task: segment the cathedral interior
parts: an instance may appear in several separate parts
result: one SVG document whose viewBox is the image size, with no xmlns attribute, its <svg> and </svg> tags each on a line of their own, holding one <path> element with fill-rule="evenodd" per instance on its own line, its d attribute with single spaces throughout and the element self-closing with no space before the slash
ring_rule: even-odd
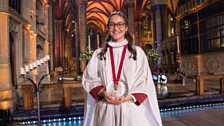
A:
<svg viewBox="0 0 224 126">
<path fill-rule="evenodd" d="M 41 120 L 41 125 L 76 126 L 81 126 L 82 124 L 84 109 L 84 104 L 86 95 L 81 83 L 83 72 L 92 54 L 95 50 L 104 46 L 106 37 L 108 17 L 113 12 L 117 10 L 122 12 L 128 17 L 128 28 L 136 46 L 140 46 L 146 53 L 152 74 L 157 74 L 158 71 L 166 76 L 167 81 L 165 84 L 160 82 L 155 82 L 159 105 L 163 123 L 164 126 L 221 126 L 224 118 L 224 97 L 224 0 L 0 0 L 0 113 L 0 125 L 39 125 Z"/>
</svg>

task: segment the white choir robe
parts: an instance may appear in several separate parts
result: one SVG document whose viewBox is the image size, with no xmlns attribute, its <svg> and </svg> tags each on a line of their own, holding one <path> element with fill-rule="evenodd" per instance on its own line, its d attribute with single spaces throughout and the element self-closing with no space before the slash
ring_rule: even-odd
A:
<svg viewBox="0 0 224 126">
<path fill-rule="evenodd" d="M 97 49 L 94 53 L 89 62 L 83 74 L 82 83 L 84 88 L 87 93 L 87 97 L 85 105 L 84 120 L 84 126 L 162 126 L 162 123 L 154 84 L 146 55 L 140 47 L 135 46 L 137 53 L 137 61 L 130 57 L 131 54 L 127 48 L 120 79 L 124 81 L 128 84 L 129 91 L 127 92 L 136 98 L 136 102 L 131 101 L 123 103 L 120 105 L 115 105 L 104 102 L 96 99 L 97 94 L 102 88 L 107 86 L 107 84 L 113 80 L 111 66 L 110 56 L 108 47 L 106 54 L 106 60 L 100 60 L 99 55 L 101 49 Z M 113 48 L 114 59 L 116 75 L 117 76 L 118 67 L 120 63 L 123 47 Z"/>
</svg>

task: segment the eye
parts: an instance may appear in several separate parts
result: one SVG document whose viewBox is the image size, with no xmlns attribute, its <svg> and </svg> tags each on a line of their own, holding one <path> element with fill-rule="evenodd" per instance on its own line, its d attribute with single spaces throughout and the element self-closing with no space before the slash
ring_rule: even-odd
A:
<svg viewBox="0 0 224 126">
<path fill-rule="evenodd" d="M 117 25 L 119 26 L 117 27 L 121 27 L 125 25 L 125 23 L 118 23 Z"/>
<path fill-rule="evenodd" d="M 109 23 L 109 26 L 112 27 L 116 24 L 113 23 Z"/>
</svg>

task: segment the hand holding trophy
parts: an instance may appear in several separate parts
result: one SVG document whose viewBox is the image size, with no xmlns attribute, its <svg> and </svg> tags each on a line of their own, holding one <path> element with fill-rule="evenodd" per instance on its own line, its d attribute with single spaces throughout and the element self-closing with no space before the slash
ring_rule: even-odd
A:
<svg viewBox="0 0 224 126">
<path fill-rule="evenodd" d="M 120 99 L 121 97 L 125 97 L 128 93 L 128 85 L 123 81 L 117 81 L 117 83 L 114 83 L 114 81 L 112 81 L 107 85 L 106 89 L 107 93 L 111 95 L 114 99 Z"/>
</svg>

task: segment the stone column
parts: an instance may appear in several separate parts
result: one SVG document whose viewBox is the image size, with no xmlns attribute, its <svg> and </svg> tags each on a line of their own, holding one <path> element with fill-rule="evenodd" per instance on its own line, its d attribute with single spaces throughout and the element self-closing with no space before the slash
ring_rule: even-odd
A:
<svg viewBox="0 0 224 126">
<path fill-rule="evenodd" d="M 134 16 L 134 12 L 135 14 L 134 9 L 134 4 L 135 6 L 134 1 L 135 0 L 127 0 L 129 1 L 124 1 L 124 7 L 126 11 L 125 13 L 128 19 L 128 23 L 129 33 L 132 35 L 136 34 L 135 33 L 135 29 Z M 139 45 L 139 43 L 137 42 L 134 44 Z"/>
<path fill-rule="evenodd" d="M 54 56 L 54 26 L 53 28 L 54 24 L 54 17 L 53 13 L 54 13 L 53 11 L 54 7 L 53 9 L 53 4 L 56 3 L 52 0 L 48 0 L 48 33 L 49 49 L 49 55 L 51 56 L 50 63 L 50 67 L 49 65 L 50 69 L 50 72 L 53 72 L 54 70 L 53 68 L 54 64 L 53 60 Z"/>
<path fill-rule="evenodd" d="M 161 47 L 160 45 L 162 40 L 166 38 L 167 38 L 167 31 L 166 33 L 167 27 L 167 9 L 166 11 L 167 7 L 166 4 L 164 0 L 153 0 L 152 3 L 153 22 L 154 34 L 154 36 L 155 46 L 160 54 L 161 56 Z M 160 60 L 162 59 L 158 59 L 156 65 L 155 63 L 156 67 L 156 68 L 160 68 Z"/>
<path fill-rule="evenodd" d="M 48 39 L 49 35 L 48 37 L 49 31 L 49 7 L 48 3 L 44 3 L 43 5 L 44 13 L 44 26 L 45 40 L 43 44 L 44 46 L 44 56 L 49 55 L 49 37 Z M 45 63 L 45 67 L 46 73 L 47 73 L 51 72 L 49 71 L 49 67 L 50 67 L 48 63 Z M 49 82 L 50 80 L 50 76 L 48 76 L 43 80 L 43 84 L 45 82 Z"/>
<path fill-rule="evenodd" d="M 33 9 L 30 9 L 28 6 L 31 4 L 31 1 L 21 0 L 21 16 L 25 19 L 30 22 L 33 19 L 31 18 L 35 18 L 33 16 L 34 11 L 33 13 Z M 28 23 L 24 23 L 24 28 L 23 32 L 24 36 L 24 49 L 28 50 L 30 49 L 30 45 L 29 44 L 30 40 L 28 39 L 30 39 L 29 35 L 30 37 L 30 32 L 31 24 L 27 22 Z M 29 63 L 30 56 L 29 52 L 30 51 L 24 53 L 24 62 L 22 63 L 26 62 L 24 63 Z M 32 5 L 31 7 L 32 8 Z"/>
<path fill-rule="evenodd" d="M 24 46 L 24 50 L 23 48 L 24 54 L 23 53 L 24 57 L 22 58 L 24 58 L 23 63 L 27 63 L 28 63 L 30 58 L 29 58 L 30 56 L 29 52 L 25 50 L 25 49 L 29 50 L 30 48 L 30 43 L 29 45 L 30 39 L 30 26 L 32 25 L 28 24 L 24 24 L 23 35 L 24 33 L 24 44 L 23 42 Z M 25 64 L 21 64 L 23 65 Z"/>
<path fill-rule="evenodd" d="M 29 21 L 31 26 L 30 30 L 33 31 L 37 32 L 36 31 L 36 19 L 37 21 L 36 17 L 37 19 L 36 14 L 36 0 L 30 0 L 29 2 L 31 3 L 25 7 L 28 7 L 29 5 L 30 10 L 27 11 L 31 11 L 28 13 L 31 13 L 27 16 L 31 18 L 29 19 L 31 20 L 27 20 Z M 24 1 L 27 2 L 26 0 Z M 28 15 L 24 15 L 26 16 Z"/>
<path fill-rule="evenodd" d="M 79 27 L 79 31 L 80 47 L 80 52 L 84 52 L 86 48 L 87 38 L 87 30 L 85 29 L 87 29 L 86 25 L 87 27 L 86 20 L 86 11 L 87 1 L 85 0 L 79 0 L 79 4 L 78 2 L 79 6 L 78 5 L 79 9 L 79 15 L 78 13 L 79 17 L 78 19 L 79 19 L 78 25 Z M 83 72 L 85 68 L 86 64 L 86 61 L 85 60 L 81 60 L 80 63 L 80 72 Z"/>
<path fill-rule="evenodd" d="M 58 19 L 56 20 L 55 21 L 55 29 L 56 33 L 55 38 L 56 38 L 55 43 L 56 41 L 55 46 L 56 49 L 55 50 L 56 65 L 58 66 L 62 66 L 63 64 L 63 56 L 64 46 L 63 39 L 64 41 L 63 36 L 63 29 L 64 31 L 63 26 L 64 21 L 61 19 L 62 20 Z"/>
<path fill-rule="evenodd" d="M 0 109 L 6 109 L 13 108 L 11 84 L 11 74 L 10 59 L 9 40 L 9 21 L 8 4 L 8 0 L 1 0 L 0 3 L 0 29 L 1 27 L 0 34 L 0 81 Z"/>
<path fill-rule="evenodd" d="M 141 48 L 142 46 L 142 33 L 143 35 L 142 30 L 142 17 L 139 17 L 139 20 L 136 20 L 135 23 L 135 28 L 136 32 L 134 33 L 135 37 L 136 45 L 140 46 Z"/>
<path fill-rule="evenodd" d="M 33 8 L 33 4 L 31 0 L 27 1 L 28 0 L 21 0 L 21 16 L 25 19 L 27 20 L 25 21 L 31 21 L 33 17 L 34 18 L 35 18 L 34 9 Z"/>
<path fill-rule="evenodd" d="M 24 36 L 24 57 L 23 64 L 21 65 L 25 65 L 31 63 L 36 60 L 36 35 L 37 37 L 36 30 L 36 0 L 26 1 L 28 0 L 21 0 L 21 16 L 28 22 L 24 22 L 23 28 Z M 35 70 L 31 73 L 34 75 L 38 74 L 37 73 L 37 71 Z"/>
<path fill-rule="evenodd" d="M 29 46 L 30 47 L 29 50 L 30 48 L 29 53 L 29 61 L 26 63 L 33 63 L 31 62 L 36 61 L 37 51 L 37 47 L 36 49 L 37 41 L 36 43 L 37 39 L 37 34 L 35 32 L 31 31 L 30 31 Z M 37 75 L 37 69 L 36 69 L 32 71 L 32 75 Z"/>
</svg>

